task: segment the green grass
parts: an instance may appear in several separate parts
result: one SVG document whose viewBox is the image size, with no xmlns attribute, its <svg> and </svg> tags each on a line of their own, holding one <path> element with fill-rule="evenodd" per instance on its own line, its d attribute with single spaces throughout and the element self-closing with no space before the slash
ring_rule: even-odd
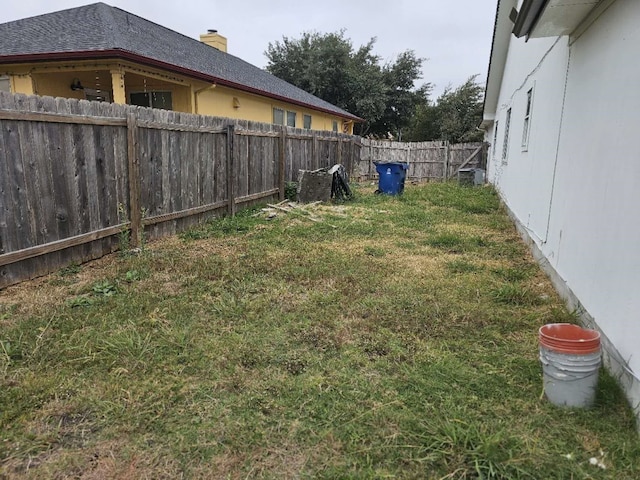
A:
<svg viewBox="0 0 640 480">
<path fill-rule="evenodd" d="M 541 397 L 542 378 L 537 353 L 537 329 L 546 322 L 576 321 L 575 313 L 567 312 L 510 224 L 493 189 L 461 188 L 451 183 L 407 187 L 402 198 L 374 195 L 371 187 L 354 186 L 355 200 L 344 205 L 315 207 L 315 223 L 302 214 L 283 214 L 268 221 L 256 209 L 200 226 L 175 238 L 149 243 L 139 255 L 113 256 L 0 292 L 0 478 L 244 478 L 636 479 L 640 453 L 634 419 L 615 380 L 602 371 L 594 407 L 589 410 L 558 409 Z M 589 464 L 592 457 L 604 462 L 606 470 Z"/>
</svg>

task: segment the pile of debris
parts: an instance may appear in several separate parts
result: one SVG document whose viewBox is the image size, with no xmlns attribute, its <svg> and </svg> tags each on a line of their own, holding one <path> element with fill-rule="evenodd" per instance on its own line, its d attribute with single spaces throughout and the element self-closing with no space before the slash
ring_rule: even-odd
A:
<svg viewBox="0 0 640 480">
<path fill-rule="evenodd" d="M 261 209 L 261 211 L 253 215 L 255 216 L 262 215 L 267 219 L 271 219 L 275 218 L 280 214 L 288 214 L 295 217 L 317 223 L 321 223 L 325 222 L 322 218 L 316 215 L 318 206 L 323 202 L 319 201 L 315 201 L 310 203 L 304 204 L 294 202 L 287 200 L 285 200 L 276 204 L 267 204 L 267 207 Z M 326 224 L 333 228 L 338 228 L 334 225 Z"/>
<path fill-rule="evenodd" d="M 261 215 L 268 219 L 272 219 L 281 214 L 285 214 L 317 223 L 324 223 L 323 217 L 316 215 L 320 212 L 321 204 L 333 200 L 346 200 L 352 198 L 353 194 L 349 186 L 347 173 L 343 165 L 337 164 L 332 167 L 319 169 L 311 171 L 299 170 L 299 180 L 296 191 L 297 201 L 285 200 L 276 204 L 269 204 L 255 215 Z M 338 228 L 334 225 L 326 224 L 333 228 Z"/>
<path fill-rule="evenodd" d="M 344 167 L 339 163 L 330 168 L 323 168 L 311 171 L 303 170 L 299 170 L 299 179 L 297 191 L 297 200 L 301 203 L 307 203 L 316 201 L 327 202 L 333 199 L 342 200 L 346 200 L 352 197 L 352 193 L 349 186 L 347 173 Z"/>
</svg>

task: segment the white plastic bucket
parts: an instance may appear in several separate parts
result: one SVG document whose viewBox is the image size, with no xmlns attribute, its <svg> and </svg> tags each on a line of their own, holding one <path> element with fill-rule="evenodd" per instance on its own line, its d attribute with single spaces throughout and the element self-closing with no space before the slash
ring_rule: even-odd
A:
<svg viewBox="0 0 640 480">
<path fill-rule="evenodd" d="M 543 373 L 544 392 L 549 401 L 557 406 L 576 407 L 589 407 L 593 405 L 595 398 L 599 370 L 601 363 L 601 350 L 584 354 L 562 353 L 540 346 L 539 350 Z"/>
</svg>

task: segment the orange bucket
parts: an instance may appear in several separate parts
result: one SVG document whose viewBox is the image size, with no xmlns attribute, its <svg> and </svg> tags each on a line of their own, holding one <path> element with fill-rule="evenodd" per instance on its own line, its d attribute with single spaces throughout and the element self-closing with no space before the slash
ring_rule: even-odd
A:
<svg viewBox="0 0 640 480">
<path fill-rule="evenodd" d="M 539 330 L 539 341 L 540 345 L 546 348 L 557 352 L 571 354 L 586 354 L 598 352 L 600 349 L 600 333 L 594 330 L 585 329 L 573 324 L 565 323 L 543 325 Z"/>
</svg>

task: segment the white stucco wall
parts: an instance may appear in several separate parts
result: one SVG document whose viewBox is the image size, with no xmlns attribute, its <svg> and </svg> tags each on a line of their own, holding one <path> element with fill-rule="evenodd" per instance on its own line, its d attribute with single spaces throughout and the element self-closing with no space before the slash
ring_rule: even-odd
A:
<svg viewBox="0 0 640 480">
<path fill-rule="evenodd" d="M 543 241 L 546 237 L 556 156 L 562 109 L 568 53 L 568 38 L 532 39 L 527 42 L 512 36 L 496 114 L 498 129 L 497 145 L 492 151 L 489 168 L 489 177 L 500 192 L 508 205 L 534 237 Z M 523 129 L 527 98 L 527 92 L 533 87 L 533 96 L 528 147 L 524 149 L 522 145 Z M 505 164 L 501 158 L 506 125 L 507 111 L 511 107 L 511 114 L 508 154 Z"/>
<path fill-rule="evenodd" d="M 640 64 L 635 58 L 640 39 L 640 2 L 633 0 L 616 0 L 579 38 L 567 37 L 524 40 L 511 36 L 507 61 L 501 87 L 496 117 L 498 121 L 497 145 L 493 146 L 488 169 L 489 180 L 497 187 L 504 201 L 549 263 L 606 337 L 630 379 L 625 388 L 633 406 L 640 405 L 640 218 L 638 211 L 640 203 L 640 150 L 637 138 L 640 127 Z M 526 93 L 533 84 L 534 96 L 528 151 L 522 151 L 521 142 Z M 508 157 L 506 164 L 501 163 L 506 111 L 512 108 Z M 488 130 L 486 140 L 493 142 L 493 130 Z"/>
<path fill-rule="evenodd" d="M 554 266 L 636 374 L 640 376 L 640 225 L 638 209 L 640 202 L 640 153 L 638 138 L 640 127 L 640 63 L 635 59 L 640 43 L 640 2 L 633 0 L 617 0 L 571 47 L 571 57 L 555 185 L 555 190 L 548 241 L 543 250 Z"/>
</svg>

